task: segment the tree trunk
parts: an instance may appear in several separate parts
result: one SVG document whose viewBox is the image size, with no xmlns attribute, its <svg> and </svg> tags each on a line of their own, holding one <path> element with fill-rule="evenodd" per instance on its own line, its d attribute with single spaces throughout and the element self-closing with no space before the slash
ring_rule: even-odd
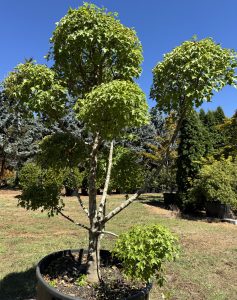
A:
<svg viewBox="0 0 237 300">
<path fill-rule="evenodd" d="M 99 273 L 99 256 L 98 254 L 100 250 L 99 243 L 99 236 L 98 232 L 99 230 L 98 226 L 97 209 L 96 198 L 97 194 L 96 181 L 97 159 L 98 150 L 99 146 L 99 137 L 96 133 L 93 144 L 90 156 L 90 162 L 89 185 L 89 216 L 90 226 L 89 241 L 89 245 L 87 262 L 87 267 L 88 281 L 94 283 L 98 282 L 100 274 Z"/>
<path fill-rule="evenodd" d="M 3 157 L 1 163 L 0 178 L 0 188 L 3 184 L 4 180 L 5 166 L 5 157 Z"/>
<path fill-rule="evenodd" d="M 89 282 L 92 283 L 96 283 L 99 281 L 100 277 L 100 272 L 99 268 L 100 262 L 100 241 L 99 234 L 96 232 L 90 232 L 89 235 L 89 247 L 88 251 L 87 268 L 87 277 Z"/>
<path fill-rule="evenodd" d="M 5 168 L 5 157 L 3 157 L 1 163 L 1 167 L 0 176 L 1 180 L 4 176 Z"/>
</svg>

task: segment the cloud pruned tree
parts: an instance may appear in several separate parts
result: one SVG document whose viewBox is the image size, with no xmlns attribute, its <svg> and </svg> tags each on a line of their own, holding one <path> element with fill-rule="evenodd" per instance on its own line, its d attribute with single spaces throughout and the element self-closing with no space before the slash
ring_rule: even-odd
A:
<svg viewBox="0 0 237 300">
<path fill-rule="evenodd" d="M 80 98 L 72 108 L 76 111 L 77 115 L 91 133 L 91 142 L 89 146 L 90 153 L 89 158 L 89 207 L 86 208 L 78 195 L 79 202 L 89 219 L 89 227 L 81 224 L 76 224 L 89 231 L 89 250 L 87 266 L 88 280 L 95 283 L 100 276 L 98 269 L 99 261 L 100 237 L 104 230 L 104 224 L 129 205 L 132 201 L 138 197 L 138 193 L 107 214 L 105 206 L 112 164 L 113 140 L 118 134 L 122 134 L 125 127 L 139 126 L 148 122 L 148 115 L 145 95 L 133 81 L 133 77 L 138 77 L 141 71 L 140 65 L 142 60 L 141 45 L 134 30 L 126 27 L 121 24 L 114 14 L 110 13 L 91 4 L 85 4 L 78 9 L 70 9 L 65 17 L 58 23 L 51 39 L 52 45 L 50 56 L 55 61 L 52 68 L 29 61 L 16 67 L 14 71 L 9 74 L 4 83 L 5 92 L 20 106 L 26 107 L 29 114 L 35 112 L 49 123 L 59 121 L 69 108 L 68 94 L 74 98 Z M 108 167 L 102 198 L 98 207 L 96 200 L 96 177 L 98 153 L 101 145 L 105 139 L 110 143 L 110 149 Z M 53 213 L 58 213 L 64 216 L 63 207 L 59 202 L 59 197 L 55 194 L 54 199 L 50 198 L 45 207 Z M 30 209 L 43 206 L 39 197 L 29 197 L 23 192 L 21 203 Z"/>
<path fill-rule="evenodd" d="M 184 118 L 194 107 L 199 108 L 202 103 L 211 101 L 214 92 L 220 91 L 224 86 L 229 85 L 236 87 L 237 83 L 237 78 L 235 72 L 237 65 L 237 53 L 233 50 L 227 48 L 223 48 L 220 44 L 216 44 L 211 38 L 207 38 L 200 40 L 193 39 L 183 43 L 179 46 L 175 48 L 170 52 L 164 55 L 164 59 L 155 66 L 153 70 L 153 81 L 150 96 L 157 101 L 157 105 L 158 109 L 166 113 L 173 113 L 176 120 L 176 129 L 173 134 L 167 147 L 165 156 L 169 155 L 173 144 L 178 134 Z"/>
<path fill-rule="evenodd" d="M 121 24 L 114 14 L 110 13 L 91 4 L 85 4 L 78 9 L 70 9 L 65 17 L 57 24 L 51 40 L 52 44 L 50 56 L 54 61 L 53 68 L 29 62 L 18 66 L 6 79 L 4 83 L 4 88 L 7 94 L 20 105 L 24 104 L 31 113 L 36 112 L 49 122 L 57 121 L 68 109 L 68 95 L 78 98 L 75 108 L 78 117 L 85 123 L 87 130 L 91 132 L 89 178 L 89 204 L 87 208 L 78 196 L 79 203 L 89 220 L 89 226 L 74 221 L 63 213 L 63 207 L 58 206 L 58 201 L 47 202 L 47 209 L 60 214 L 78 226 L 82 227 L 89 231 L 89 240 L 87 266 L 88 281 L 97 282 L 100 277 L 99 270 L 99 260 L 100 238 L 101 234 L 106 234 L 105 224 L 129 205 L 142 193 L 141 189 L 110 212 L 106 212 L 106 199 L 109 186 L 112 164 L 114 139 L 123 133 L 127 127 L 141 126 L 148 122 L 148 115 L 145 95 L 132 80 L 140 75 L 142 58 L 141 45 L 134 30 L 126 27 Z M 186 43 L 165 58 L 164 62 L 154 69 L 154 82 L 151 95 L 158 100 L 158 107 L 168 113 L 171 109 L 177 111 L 178 115 L 182 114 L 192 107 L 194 95 L 185 94 L 177 89 L 168 79 L 170 75 L 169 67 L 178 72 L 183 65 L 178 58 L 174 64 L 168 58 L 179 56 L 181 52 L 186 51 Z M 234 54 L 224 49 L 208 39 L 200 42 L 201 53 L 203 51 L 211 55 L 213 66 L 210 71 L 206 70 L 205 74 L 210 77 L 208 81 L 198 85 L 198 93 L 195 102 L 198 106 L 207 94 L 204 84 L 211 85 L 212 89 L 233 82 Z M 102 196 L 98 206 L 96 200 L 96 176 L 98 155 L 101 143 L 105 140 L 110 143 L 110 147 L 106 177 Z M 42 207 L 39 197 L 33 204 L 34 197 L 26 198 L 23 191 L 22 201 L 30 208 Z M 223 61 L 220 66 L 225 74 L 224 77 L 219 75 L 220 69 L 217 73 L 214 60 L 221 57 Z M 199 49 L 199 42 L 188 42 L 188 47 L 193 46 Z M 160 99 L 160 95 L 166 95 L 166 86 L 169 86 L 169 96 Z M 194 61 L 187 50 L 186 55 L 191 63 Z M 186 76 L 181 71 L 177 78 L 183 76 L 181 82 Z M 218 53 L 214 58 L 212 52 L 214 48 Z M 204 64 L 205 55 L 200 62 Z M 167 69 L 162 69 L 162 65 L 166 65 Z M 158 76 L 164 75 L 163 81 Z M 166 84 L 165 86 L 165 75 L 167 71 Z M 176 65 L 176 70 L 172 68 Z M 158 81 L 161 87 L 157 85 Z"/>
</svg>

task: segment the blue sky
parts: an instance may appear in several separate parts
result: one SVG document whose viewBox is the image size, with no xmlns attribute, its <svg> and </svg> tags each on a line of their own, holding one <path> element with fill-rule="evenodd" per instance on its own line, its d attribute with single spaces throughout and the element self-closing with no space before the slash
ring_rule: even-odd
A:
<svg viewBox="0 0 237 300">
<path fill-rule="evenodd" d="M 143 46 L 144 55 L 143 72 L 139 80 L 140 85 L 149 98 L 149 92 L 152 81 L 152 75 L 151 71 L 158 61 L 162 60 L 163 55 L 182 43 L 196 34 L 199 39 L 206 37 L 211 37 L 224 47 L 237 49 L 237 0 L 201 0 L 197 1 L 187 0 L 96 0 L 92 2 L 98 5 L 107 7 L 111 11 L 118 11 L 121 22 L 127 26 L 135 28 Z M 65 15 L 70 6 L 74 8 L 79 6 L 84 2 L 76 0 L 0 0 L 0 29 L 1 35 L 0 58 L 0 80 L 2 80 L 15 66 L 26 58 L 32 57 L 40 63 L 46 63 L 43 57 L 49 49 L 49 39 L 57 21 Z M 227 116 L 231 116 L 237 108 L 237 92 L 234 88 L 226 87 L 221 92 L 214 96 L 213 103 L 203 105 L 204 109 L 214 109 L 218 104 L 222 106 Z M 149 105 L 155 105 L 154 101 L 148 99 Z"/>
</svg>

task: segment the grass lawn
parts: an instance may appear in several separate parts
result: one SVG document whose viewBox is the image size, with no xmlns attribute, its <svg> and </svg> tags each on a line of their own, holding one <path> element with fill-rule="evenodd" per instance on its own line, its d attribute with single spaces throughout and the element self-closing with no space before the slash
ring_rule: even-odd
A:
<svg viewBox="0 0 237 300">
<path fill-rule="evenodd" d="M 151 300 L 162 299 L 161 292 L 165 299 L 207 299 L 211 300 L 232 299 L 237 299 L 237 287 L 236 283 L 237 273 L 237 226 L 218 222 L 209 223 L 205 220 L 192 220 L 176 218 L 171 212 L 151 204 L 150 200 L 158 199 L 158 195 L 147 195 L 142 198 L 146 201 L 138 201 L 130 206 L 112 220 L 107 226 L 107 230 L 113 231 L 119 234 L 129 229 L 132 225 L 139 224 L 159 223 L 166 226 L 179 237 L 181 245 L 181 253 L 179 258 L 176 262 L 167 265 L 167 284 L 161 289 L 154 285 L 151 296 Z M 48 218 L 46 213 L 28 211 L 17 207 L 16 192 L 0 191 L 0 300 L 21 300 L 35 297 L 35 265 L 42 257 L 51 252 L 62 249 L 86 247 L 87 243 L 86 231 L 79 229 L 61 217 Z M 78 208 L 77 200 L 73 197 L 65 199 L 66 205 L 66 213 L 78 221 L 86 223 L 86 217 Z M 108 203 L 109 209 L 116 206 L 125 198 L 121 194 L 109 198 Z M 114 242 L 114 237 L 106 236 L 103 241 L 103 248 L 112 249 Z"/>
</svg>

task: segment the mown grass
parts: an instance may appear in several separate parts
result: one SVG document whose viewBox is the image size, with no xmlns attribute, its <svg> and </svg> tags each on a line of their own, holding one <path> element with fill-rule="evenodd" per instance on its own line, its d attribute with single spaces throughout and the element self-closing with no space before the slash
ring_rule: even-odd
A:
<svg viewBox="0 0 237 300">
<path fill-rule="evenodd" d="M 205 220 L 192 220 L 176 218 L 172 213 L 161 208 L 153 206 L 149 200 L 159 199 L 157 195 L 147 196 L 141 201 L 137 201 L 112 220 L 107 226 L 107 230 L 115 232 L 119 234 L 127 230 L 133 225 L 142 224 L 158 223 L 166 226 L 179 237 L 181 245 L 181 253 L 179 258 L 176 262 L 167 264 L 166 269 L 167 284 L 161 289 L 155 285 L 152 291 L 151 300 L 162 299 L 162 293 L 166 299 L 205 299 L 212 300 L 237 299 L 237 288 L 236 284 L 237 272 L 237 226 L 220 223 L 209 223 Z M 86 232 L 58 216 L 49 219 L 46 214 L 38 211 L 27 211 L 17 206 L 16 193 L 0 192 L 0 300 L 20 300 L 35 297 L 35 265 L 42 257 L 51 252 L 62 249 L 87 247 L 87 237 Z M 66 213 L 79 222 L 87 223 L 86 216 L 79 210 L 77 200 L 73 198 L 65 198 L 66 206 Z M 108 203 L 108 209 L 115 208 L 125 197 L 116 195 L 109 198 Z M 103 248 L 112 249 L 115 239 L 107 235 L 102 242 Z"/>
</svg>

